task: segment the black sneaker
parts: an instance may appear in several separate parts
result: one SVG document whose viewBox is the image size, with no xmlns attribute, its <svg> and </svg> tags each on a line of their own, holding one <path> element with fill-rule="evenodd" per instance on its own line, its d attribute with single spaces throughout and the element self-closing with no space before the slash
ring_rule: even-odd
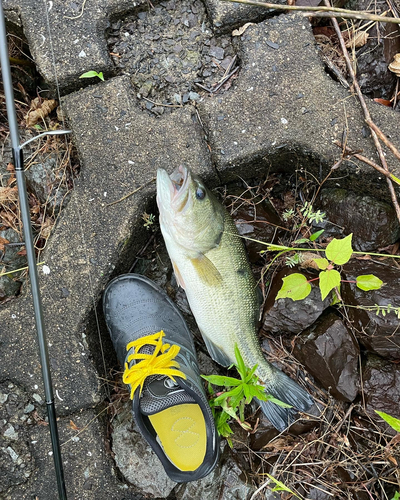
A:
<svg viewBox="0 0 400 500">
<path fill-rule="evenodd" d="M 103 309 L 108 329 L 120 363 L 125 368 L 123 379 L 126 384 L 130 385 L 133 402 L 133 415 L 140 430 L 161 461 L 169 477 L 175 482 L 186 482 L 200 479 L 210 473 L 217 463 L 219 454 L 219 441 L 212 415 L 201 380 L 192 336 L 179 310 L 166 294 L 146 277 L 134 274 L 126 274 L 116 278 L 108 284 L 103 297 Z"/>
</svg>

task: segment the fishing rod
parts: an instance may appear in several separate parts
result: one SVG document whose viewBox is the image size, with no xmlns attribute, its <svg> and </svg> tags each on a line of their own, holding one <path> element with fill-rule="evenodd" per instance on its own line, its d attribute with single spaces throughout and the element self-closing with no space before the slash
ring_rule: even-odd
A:
<svg viewBox="0 0 400 500">
<path fill-rule="evenodd" d="M 40 358 L 47 411 L 53 454 L 54 464 L 57 481 L 59 500 L 67 500 L 63 468 L 57 424 L 46 336 L 45 332 L 41 297 L 40 293 L 35 253 L 24 170 L 23 147 L 30 142 L 45 135 L 67 134 L 72 131 L 62 130 L 45 132 L 21 145 L 19 137 L 18 125 L 15 106 L 8 49 L 5 19 L 2 3 L 0 0 L 0 60 L 11 142 L 20 206 L 31 287 Z"/>
</svg>

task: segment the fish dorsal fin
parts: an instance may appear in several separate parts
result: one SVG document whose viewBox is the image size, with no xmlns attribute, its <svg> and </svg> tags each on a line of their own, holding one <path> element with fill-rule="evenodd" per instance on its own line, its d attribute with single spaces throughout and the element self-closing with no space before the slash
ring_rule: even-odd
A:
<svg viewBox="0 0 400 500">
<path fill-rule="evenodd" d="M 217 286 L 222 284 L 223 279 L 220 273 L 213 263 L 203 253 L 198 256 L 190 259 L 190 260 L 198 275 L 201 281 L 205 284 L 211 286 Z"/>
<path fill-rule="evenodd" d="M 227 367 L 231 365 L 232 364 L 230 359 L 220 347 L 215 344 L 205 335 L 201 332 L 203 340 L 204 340 L 206 347 L 212 359 L 216 362 L 222 366 Z"/>
</svg>

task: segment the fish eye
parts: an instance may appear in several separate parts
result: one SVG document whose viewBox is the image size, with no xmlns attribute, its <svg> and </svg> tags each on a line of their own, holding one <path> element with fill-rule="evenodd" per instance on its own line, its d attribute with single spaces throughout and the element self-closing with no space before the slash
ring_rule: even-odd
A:
<svg viewBox="0 0 400 500">
<path fill-rule="evenodd" d="M 206 193 L 204 188 L 200 186 L 198 186 L 196 190 L 196 198 L 199 200 L 203 200 L 205 197 Z"/>
</svg>

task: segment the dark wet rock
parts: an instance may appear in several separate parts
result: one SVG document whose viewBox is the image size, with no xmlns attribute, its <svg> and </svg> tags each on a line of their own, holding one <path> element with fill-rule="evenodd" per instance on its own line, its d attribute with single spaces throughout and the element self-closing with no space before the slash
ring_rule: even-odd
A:
<svg viewBox="0 0 400 500">
<path fill-rule="evenodd" d="M 260 418 L 259 423 L 254 433 L 250 435 L 250 445 L 252 450 L 258 451 L 262 449 L 274 438 L 280 433 L 268 420 L 263 413 L 260 413 Z"/>
<path fill-rule="evenodd" d="M 129 401 L 125 406 L 123 410 L 113 421 L 112 446 L 115 462 L 125 479 L 139 489 L 144 494 L 156 497 L 167 498 L 176 485 L 176 483 L 169 479 L 160 461 L 149 445 L 144 439 L 135 425 L 132 417 L 131 408 L 132 403 Z"/>
<path fill-rule="evenodd" d="M 323 189 L 321 192 L 318 207 L 326 212 L 328 220 L 342 228 L 344 236 L 353 233 L 353 248 L 358 251 L 370 251 L 382 248 L 395 242 L 400 236 L 400 226 L 397 220 L 395 210 L 391 205 L 368 196 L 357 195 L 349 191 L 342 189 Z"/>
<path fill-rule="evenodd" d="M 327 390 L 336 398 L 345 401 L 353 401 L 358 394 L 359 378 L 358 367 L 359 347 L 352 334 L 339 317 L 332 313 L 323 317 L 310 328 L 296 338 L 293 354 L 321 384 Z"/>
<path fill-rule="evenodd" d="M 282 498 L 280 494 L 271 490 L 267 490 L 265 493 L 265 500 L 279 500 Z"/>
<path fill-rule="evenodd" d="M 28 412 L 27 408 L 30 404 L 33 412 L 34 407 L 29 401 L 27 394 L 20 388 L 10 381 L 0 382 L 0 494 L 0 498 L 12 486 L 24 483 L 29 479 L 35 466 L 29 444 L 29 438 L 26 425 L 32 425 L 33 421 Z"/>
<path fill-rule="evenodd" d="M 241 198 L 238 208 L 228 208 L 233 218 L 240 235 L 257 240 L 261 242 L 272 243 L 280 233 L 279 226 L 282 226 L 282 221 L 270 203 L 266 200 L 261 202 L 256 199 L 248 200 L 248 193 L 243 196 L 243 190 L 236 190 L 229 190 L 230 196 L 226 201 L 229 202 L 237 196 Z M 260 258 L 260 251 L 266 250 L 267 247 L 261 243 L 245 239 L 244 241 L 250 262 L 257 262 Z"/>
<path fill-rule="evenodd" d="M 354 52 L 357 62 L 357 79 L 363 93 L 367 95 L 371 98 L 378 98 L 391 99 L 395 90 L 396 80 L 396 76 L 388 70 L 388 64 L 392 61 L 394 54 L 400 50 L 396 29 L 384 23 L 376 23 L 368 30 L 369 36 L 365 44 Z M 369 8 L 368 0 L 357 0 L 357 9 L 364 10 Z M 384 0 L 377 0 L 375 5 L 377 9 L 385 10 L 385 4 Z M 398 11 L 398 3 L 396 7 Z"/>
<path fill-rule="evenodd" d="M 23 247 L 24 246 L 10 246 L 6 244 L 3 253 L 0 249 L 0 273 L 7 272 L 18 269 L 26 265 L 26 257 L 18 254 Z M 16 294 L 19 290 L 21 286 L 19 279 L 21 272 L 11 274 L 9 275 L 0 276 L 0 301 L 1 301 Z M 10 228 L 0 232 L 0 238 L 3 238 L 12 244 L 21 242 L 21 237 L 17 232 Z"/>
<path fill-rule="evenodd" d="M 382 359 L 373 355 L 369 355 L 363 370 L 363 395 L 365 402 L 365 407 L 371 417 L 375 420 L 379 419 L 374 410 L 383 411 L 397 418 L 400 418 L 400 366 Z"/>
<path fill-rule="evenodd" d="M 301 332 L 313 324 L 316 320 L 329 305 L 331 300 L 329 295 L 322 302 L 320 291 L 318 287 L 312 284 L 311 293 L 305 299 L 298 301 L 294 301 L 288 298 L 275 300 L 276 295 L 282 286 L 282 279 L 291 274 L 300 272 L 306 275 L 303 271 L 295 268 L 283 268 L 274 278 L 267 299 L 264 310 L 263 330 L 273 333 L 289 333 L 296 334 Z"/>
<path fill-rule="evenodd" d="M 332 498 L 331 494 L 329 492 L 325 491 L 320 487 L 318 488 L 311 488 L 307 498 L 310 500 L 331 500 Z"/>
<path fill-rule="evenodd" d="M 201 480 L 179 485 L 175 491 L 177 500 L 191 500 L 195 499 L 210 500 L 218 499 L 223 500 L 241 500 L 248 499 L 256 488 L 249 482 L 242 465 L 237 462 L 229 449 L 228 445 L 224 442 L 224 450 L 220 458 L 219 463 L 212 473 Z"/>
<path fill-rule="evenodd" d="M 26 172 L 26 180 L 27 186 L 38 198 L 41 203 L 47 204 L 49 212 L 58 213 L 65 200 L 67 189 L 63 180 L 65 174 L 60 162 L 60 155 L 56 154 L 49 154 L 46 158 L 42 158 L 38 161 L 34 162 Z"/>
<path fill-rule="evenodd" d="M 345 304 L 360 307 L 365 307 L 378 305 L 385 309 L 390 304 L 395 307 L 400 307 L 400 270 L 385 263 L 368 260 L 361 260 L 353 259 L 343 267 L 343 278 L 349 282 L 343 283 L 342 296 Z M 369 311 L 350 307 L 347 311 L 359 341 L 368 350 L 386 358 L 400 359 L 400 341 L 399 320 L 395 312 L 376 314 L 376 310 Z M 383 281 L 384 286 L 379 290 L 364 291 L 358 288 L 354 282 L 359 275 L 375 275 Z"/>
</svg>

